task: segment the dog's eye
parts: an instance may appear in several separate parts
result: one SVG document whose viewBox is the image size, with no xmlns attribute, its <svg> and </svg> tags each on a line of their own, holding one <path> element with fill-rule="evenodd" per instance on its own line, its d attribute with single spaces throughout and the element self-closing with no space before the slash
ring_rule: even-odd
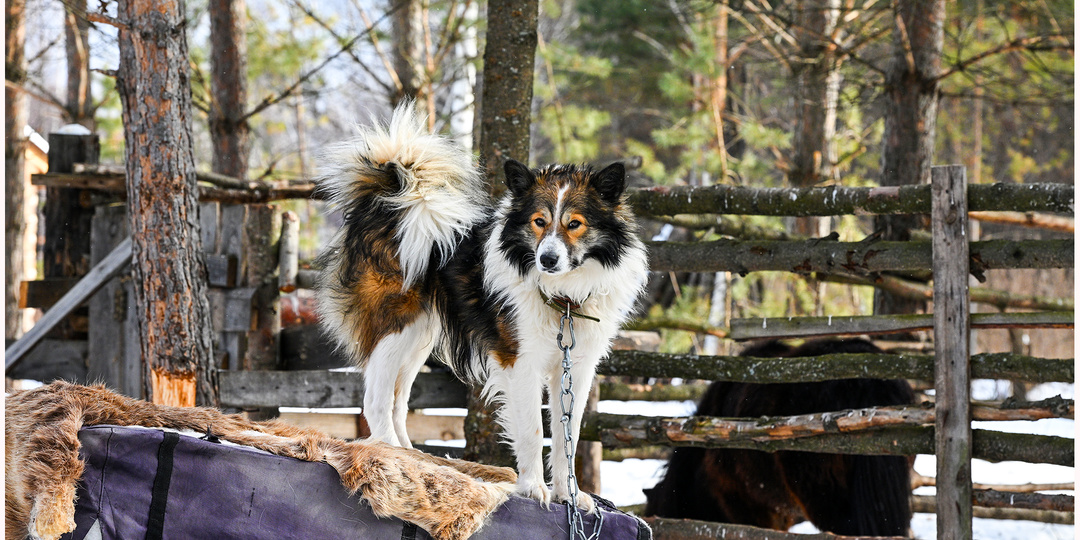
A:
<svg viewBox="0 0 1080 540">
<path fill-rule="evenodd" d="M 542 228 L 546 225 L 546 221 L 542 218 L 538 217 L 533 222 L 537 227 Z"/>
<path fill-rule="evenodd" d="M 579 220 L 571 220 L 567 225 L 567 229 L 570 230 L 575 230 L 579 228 L 582 224 Z"/>
</svg>

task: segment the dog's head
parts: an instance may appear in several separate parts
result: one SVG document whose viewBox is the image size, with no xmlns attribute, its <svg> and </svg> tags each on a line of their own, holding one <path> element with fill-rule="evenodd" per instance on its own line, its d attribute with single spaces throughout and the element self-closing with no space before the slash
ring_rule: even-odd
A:
<svg viewBox="0 0 1080 540">
<path fill-rule="evenodd" d="M 554 276 L 574 270 L 592 259 L 608 267 L 617 265 L 633 231 L 633 221 L 622 200 L 626 185 L 625 169 L 621 163 L 615 163 L 597 172 L 586 166 L 555 165 L 533 170 L 514 160 L 508 160 L 504 167 L 510 198 L 510 205 L 500 239 L 501 247 L 517 265 L 523 276 L 534 267 L 542 274 Z"/>
</svg>

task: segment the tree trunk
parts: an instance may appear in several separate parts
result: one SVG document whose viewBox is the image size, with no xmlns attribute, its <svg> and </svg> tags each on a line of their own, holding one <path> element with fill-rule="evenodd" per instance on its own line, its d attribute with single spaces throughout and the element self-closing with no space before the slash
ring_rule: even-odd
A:
<svg viewBox="0 0 1080 540">
<path fill-rule="evenodd" d="M 488 31 L 484 54 L 483 91 L 481 114 L 480 155 L 495 196 L 505 192 L 503 164 L 508 157 L 528 164 L 530 144 L 530 126 L 533 77 L 537 36 L 538 0 L 516 0 L 503 2 L 488 2 Z M 483 404 L 477 392 L 471 392 L 465 430 L 467 459 L 495 465 L 513 463 L 509 448 L 502 444 L 499 430 L 494 429 L 494 406 Z"/>
<path fill-rule="evenodd" d="M 896 186 L 912 184 L 929 184 L 933 155 L 937 106 L 938 76 L 941 69 L 941 55 L 943 43 L 944 0 L 902 0 L 895 4 L 893 58 L 886 70 L 885 99 L 886 105 L 882 155 L 882 172 L 880 182 L 881 186 Z M 909 230 L 918 227 L 918 218 L 913 216 L 885 216 L 875 219 L 875 228 L 884 230 L 884 240 L 909 240 Z M 879 289 L 875 294 L 875 314 L 926 312 L 926 303 L 894 297 Z"/>
<path fill-rule="evenodd" d="M 529 161 L 532 92 L 537 32 L 538 0 L 516 0 L 503 2 L 488 2 L 487 40 L 483 60 L 483 79 L 480 146 L 479 150 L 488 180 L 495 195 L 501 195 L 505 190 L 503 164 L 508 157 L 524 163 Z"/>
<path fill-rule="evenodd" d="M 19 88 L 7 86 L 5 90 L 5 243 L 5 338 L 16 339 L 22 336 L 23 312 L 18 306 L 20 282 L 24 279 L 23 273 L 24 233 L 26 226 L 26 217 L 23 211 L 25 195 L 25 156 L 27 141 L 23 134 L 27 121 L 27 106 L 25 93 Z M 25 44 L 25 0 L 9 0 L 5 6 L 6 51 L 5 66 L 6 80 L 20 87 L 25 83 L 26 75 Z"/>
<path fill-rule="evenodd" d="M 122 101 L 125 132 L 128 206 L 134 243 L 132 270 L 143 357 L 148 367 L 148 386 L 154 403 L 191 406 L 216 404 L 216 375 L 212 363 L 212 340 L 205 265 L 199 232 L 195 167 L 191 141 L 191 103 L 183 0 L 126 0 L 119 2 L 118 17 L 128 26 L 119 33 L 120 61 L 117 84 Z"/>
<path fill-rule="evenodd" d="M 392 29 L 394 40 L 392 59 L 394 68 L 401 86 L 391 100 L 394 107 L 404 99 L 414 99 L 418 101 L 425 100 L 422 69 L 424 49 L 423 32 L 424 19 L 420 0 L 390 1 L 390 9 L 394 10 L 392 16 Z"/>
<path fill-rule="evenodd" d="M 212 168 L 213 172 L 241 179 L 246 179 L 250 147 L 249 140 L 249 126 L 245 118 L 247 95 L 246 0 L 210 0 L 208 9 L 211 23 L 211 89 L 213 97 L 210 108 L 210 131 L 213 149 Z"/>
<path fill-rule="evenodd" d="M 803 0 L 799 5 L 794 33 L 800 43 L 797 58 L 792 64 L 795 83 L 795 102 L 796 124 L 792 144 L 792 164 L 788 177 L 791 187 L 811 187 L 823 181 L 836 178 L 836 111 L 841 79 L 835 49 L 828 40 L 836 27 L 839 8 L 839 0 Z M 813 217 L 795 219 L 793 233 L 816 238 L 828 233 L 820 228 L 825 220 Z"/>
<path fill-rule="evenodd" d="M 63 2 L 65 10 L 65 32 L 68 75 L 65 114 L 65 121 L 82 125 L 92 131 L 96 128 L 92 98 L 90 74 L 89 33 L 86 0 L 67 0 Z"/>
</svg>

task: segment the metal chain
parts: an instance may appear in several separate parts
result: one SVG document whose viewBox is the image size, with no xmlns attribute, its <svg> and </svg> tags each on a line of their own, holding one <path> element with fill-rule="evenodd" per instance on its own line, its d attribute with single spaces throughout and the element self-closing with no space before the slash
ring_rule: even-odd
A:
<svg viewBox="0 0 1080 540">
<path fill-rule="evenodd" d="M 570 371 L 572 364 L 570 352 L 576 345 L 576 338 L 574 332 L 574 322 L 569 303 L 566 304 L 565 313 L 561 316 L 557 344 L 563 354 L 559 401 L 562 412 L 561 421 L 563 429 L 565 454 L 568 465 L 567 479 L 569 494 L 569 500 L 567 506 L 567 516 L 571 537 L 586 540 L 594 540 L 599 538 L 603 522 L 603 513 L 598 510 L 593 533 L 586 536 L 582 515 L 577 503 L 579 492 L 575 470 L 575 456 L 576 446 L 572 432 L 575 395 L 573 391 L 573 383 Z M 564 332 L 569 329 L 570 344 L 564 344 Z"/>
</svg>

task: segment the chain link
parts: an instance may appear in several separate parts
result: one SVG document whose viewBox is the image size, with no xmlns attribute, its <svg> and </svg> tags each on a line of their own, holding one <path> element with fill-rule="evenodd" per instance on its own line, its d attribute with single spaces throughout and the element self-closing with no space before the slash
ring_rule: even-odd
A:
<svg viewBox="0 0 1080 540">
<path fill-rule="evenodd" d="M 563 315 L 561 316 L 557 343 L 563 354 L 559 401 L 562 413 L 561 420 L 564 438 L 564 451 L 568 466 L 567 484 L 568 482 L 569 500 L 567 506 L 567 516 L 571 537 L 586 540 L 594 540 L 599 538 L 603 522 L 603 513 L 598 510 L 593 533 L 587 536 L 584 529 L 583 516 L 577 506 L 579 492 L 575 470 L 575 458 L 576 446 L 572 432 L 575 397 L 571 372 L 572 362 L 570 351 L 577 345 L 574 330 L 574 319 L 568 302 Z M 570 344 L 564 344 L 564 330 L 569 330 Z"/>
</svg>

